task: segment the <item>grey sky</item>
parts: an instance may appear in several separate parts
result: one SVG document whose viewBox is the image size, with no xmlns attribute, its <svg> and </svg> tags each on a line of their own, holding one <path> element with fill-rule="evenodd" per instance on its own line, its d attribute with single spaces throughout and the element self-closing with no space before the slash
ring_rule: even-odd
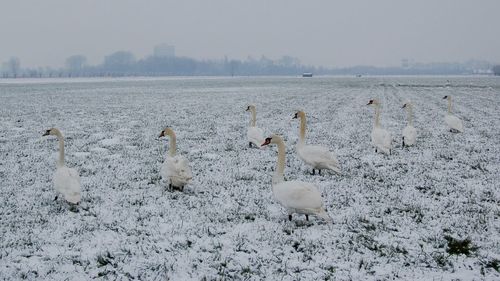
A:
<svg viewBox="0 0 500 281">
<path fill-rule="evenodd" d="M 5 61 L 11 56 L 18 56 L 23 66 L 62 66 L 66 57 L 75 54 L 85 54 L 92 64 L 100 63 L 105 55 L 118 50 L 130 50 L 139 58 L 151 53 L 155 44 L 164 43 L 175 45 L 177 55 L 199 58 L 221 58 L 225 55 L 231 58 L 245 59 L 248 55 L 258 58 L 263 54 L 274 59 L 286 54 L 300 58 L 303 63 L 330 66 L 345 66 L 367 64 L 383 66 L 390 65 L 399 65 L 402 58 L 409 58 L 420 62 L 443 61 L 464 61 L 470 59 L 483 59 L 493 62 L 500 62 L 500 38 L 498 28 L 500 0 L 421 0 L 417 1 L 399 0 L 356 0 L 352 1 L 316 0 L 178 0 L 174 1 L 158 0 L 48 0 L 42 1 L 12 0 L 0 0 L 0 62 Z"/>
</svg>

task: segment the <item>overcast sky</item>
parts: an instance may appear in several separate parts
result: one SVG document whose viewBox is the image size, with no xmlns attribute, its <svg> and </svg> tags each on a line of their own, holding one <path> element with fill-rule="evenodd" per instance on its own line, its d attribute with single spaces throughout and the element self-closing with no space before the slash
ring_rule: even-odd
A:
<svg viewBox="0 0 500 281">
<path fill-rule="evenodd" d="M 175 45 L 177 55 L 198 58 L 222 58 L 225 54 L 230 58 L 244 59 L 250 55 L 258 59 L 262 54 L 275 59 L 285 54 L 298 57 L 303 63 L 337 67 L 357 65 L 374 65 L 381 66 L 400 65 L 402 57 L 421 62 L 444 61 L 465 61 L 469 59 L 481 59 L 500 63 L 500 0 L 353 0 L 349 1 L 321 0 L 178 0 L 174 1 L 162 0 L 0 0 L 0 63 L 12 56 L 20 57 L 22 66 L 62 66 L 66 57 L 76 54 L 85 54 L 91 64 L 101 63 L 104 56 L 118 50 L 129 50 L 139 58 L 152 53 L 153 46 L 162 43 Z"/>
</svg>

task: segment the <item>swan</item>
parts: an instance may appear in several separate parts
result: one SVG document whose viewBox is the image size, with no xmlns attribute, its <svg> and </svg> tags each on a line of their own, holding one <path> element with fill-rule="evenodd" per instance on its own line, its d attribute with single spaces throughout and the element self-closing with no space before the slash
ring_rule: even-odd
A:
<svg viewBox="0 0 500 281">
<path fill-rule="evenodd" d="M 413 110 L 413 106 L 411 102 L 408 102 L 404 104 L 402 108 L 406 108 L 406 109 L 408 113 L 408 125 L 404 128 L 402 133 L 403 137 L 403 142 L 402 146 L 404 147 L 407 146 L 411 146 L 415 144 L 416 143 L 417 131 L 415 127 L 413 125 L 413 119 L 412 114 Z"/>
<path fill-rule="evenodd" d="M 256 146 L 258 148 L 260 148 L 264 140 L 263 131 L 262 129 L 256 126 L 256 109 L 255 105 L 249 105 L 246 110 L 251 112 L 251 121 L 247 131 L 247 136 L 249 143 L 249 147 L 252 147 L 252 144 Z"/>
<path fill-rule="evenodd" d="M 391 145 L 392 139 L 390 134 L 386 129 L 381 128 L 380 123 L 380 103 L 378 100 L 374 99 L 369 101 L 368 105 L 373 105 L 376 107 L 375 120 L 374 126 L 371 135 L 372 142 L 375 147 L 375 153 L 380 151 L 386 154 L 391 154 Z"/>
<path fill-rule="evenodd" d="M 276 144 L 278 147 L 278 158 L 277 165 L 272 182 L 272 190 L 275 198 L 283 207 L 287 209 L 288 214 L 288 218 L 291 222 L 293 213 L 305 214 L 307 220 L 309 220 L 309 215 L 315 215 L 327 221 L 332 222 L 331 218 L 325 210 L 321 195 L 314 184 L 298 181 L 284 181 L 284 172 L 286 151 L 285 144 L 282 138 L 277 135 L 273 135 L 265 140 L 261 146 L 265 146 L 271 144 Z"/>
<path fill-rule="evenodd" d="M 341 174 L 340 166 L 335 155 L 331 153 L 327 147 L 316 145 L 306 145 L 305 142 L 306 120 L 305 112 L 299 111 L 294 115 L 293 119 L 297 119 L 300 118 L 299 141 L 296 146 L 296 150 L 299 157 L 302 160 L 313 168 L 312 172 L 313 176 L 315 173 L 315 169 L 318 169 L 318 173 L 321 174 L 321 169 L 325 169 L 332 170 L 338 174 Z"/>
<path fill-rule="evenodd" d="M 67 202 L 74 204 L 78 204 L 81 200 L 81 183 L 80 178 L 78 173 L 75 169 L 65 166 L 64 153 L 64 138 L 62 134 L 59 129 L 55 128 L 51 128 L 46 131 L 42 136 L 47 136 L 52 135 L 56 136 L 59 142 L 59 158 L 57 162 L 57 168 L 55 173 L 53 177 L 54 187 L 57 192 L 62 194 Z M 57 194 L 54 200 L 57 200 L 58 196 Z"/>
<path fill-rule="evenodd" d="M 169 183 L 169 188 L 176 190 L 183 191 L 184 186 L 189 183 L 192 178 L 192 172 L 188 160 L 184 157 L 180 155 L 176 155 L 176 136 L 174 132 L 169 126 L 160 133 L 159 139 L 164 136 L 169 136 L 170 145 L 169 152 L 165 161 L 161 169 L 161 174 L 163 179 Z"/>
<path fill-rule="evenodd" d="M 442 98 L 448 100 L 448 110 L 446 115 L 445 116 L 445 120 L 446 124 L 450 127 L 450 132 L 463 132 L 464 130 L 463 124 L 461 119 L 451 113 L 452 104 L 452 100 L 450 94 Z"/>
</svg>

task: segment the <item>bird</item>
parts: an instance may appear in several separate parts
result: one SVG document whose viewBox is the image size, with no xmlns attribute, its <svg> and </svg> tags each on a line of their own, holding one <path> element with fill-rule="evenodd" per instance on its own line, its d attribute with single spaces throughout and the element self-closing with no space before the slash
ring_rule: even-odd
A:
<svg viewBox="0 0 500 281">
<path fill-rule="evenodd" d="M 284 140 L 278 135 L 274 134 L 266 139 L 262 145 L 265 146 L 272 144 L 276 144 L 278 147 L 278 155 L 277 166 L 275 170 L 272 182 L 272 190 L 274 197 L 287 211 L 289 221 L 292 221 L 292 214 L 296 213 L 305 215 L 307 220 L 309 220 L 309 215 L 315 215 L 329 222 L 333 222 L 326 210 L 321 195 L 316 186 L 310 183 L 299 181 L 284 181 L 284 173 L 286 150 Z"/>
<path fill-rule="evenodd" d="M 251 119 L 250 124 L 247 130 L 247 137 L 249 144 L 250 149 L 253 145 L 258 148 L 261 148 L 261 145 L 264 140 L 263 130 L 260 128 L 256 126 L 256 106 L 252 104 L 247 107 L 246 111 L 249 111 L 251 114 Z"/>
<path fill-rule="evenodd" d="M 184 157 L 180 155 L 176 155 L 176 135 L 172 128 L 168 127 L 160 132 L 159 138 L 166 136 L 169 136 L 169 140 L 170 144 L 169 152 L 167 156 L 161 169 L 161 174 L 163 179 L 167 181 L 170 189 L 176 190 L 183 191 L 185 185 L 187 185 L 192 179 L 192 173 L 191 169 L 189 165 L 189 161 Z"/>
<path fill-rule="evenodd" d="M 59 156 L 58 160 L 56 164 L 57 167 L 53 177 L 53 181 L 55 190 L 59 193 L 63 195 L 66 201 L 72 204 L 78 204 L 81 200 L 81 182 L 80 177 L 76 169 L 70 168 L 65 165 L 64 142 L 64 138 L 60 130 L 56 128 L 51 128 L 46 131 L 42 136 L 47 136 L 52 135 L 57 137 L 59 144 Z M 58 198 L 57 194 L 54 201 Z"/>
<path fill-rule="evenodd" d="M 402 133 L 403 137 L 403 142 L 402 146 L 404 147 L 407 146 L 411 146 L 415 144 L 416 143 L 417 131 L 415 127 L 413 125 L 413 118 L 412 114 L 413 110 L 413 104 L 410 102 L 408 102 L 404 104 L 402 108 L 406 108 L 406 109 L 408 113 L 408 125 L 404 128 Z"/>
<path fill-rule="evenodd" d="M 448 101 L 448 109 L 447 113 L 444 118 L 446 123 L 449 127 L 450 128 L 450 132 L 464 132 L 464 128 L 462 120 L 456 116 L 452 114 L 452 99 L 450 95 L 448 95 L 443 97 L 443 99 L 447 99 Z"/>
<path fill-rule="evenodd" d="M 340 166 L 336 157 L 335 154 L 331 153 L 327 147 L 316 145 L 307 145 L 305 142 L 306 120 L 306 115 L 304 111 L 297 111 L 292 119 L 300 119 L 299 138 L 298 144 L 296 146 L 296 150 L 299 158 L 312 167 L 312 174 L 315 175 L 315 169 L 317 169 L 319 174 L 321 174 L 321 169 L 326 169 L 331 170 L 337 173 L 337 174 L 341 174 Z"/>
<path fill-rule="evenodd" d="M 375 99 L 371 99 L 367 105 L 371 105 L 375 106 L 375 120 L 371 135 L 371 139 L 373 144 L 376 148 L 375 147 L 375 152 L 382 152 L 386 154 L 391 154 L 392 143 L 392 139 L 390 134 L 387 130 L 383 129 L 380 125 L 380 102 Z"/>
</svg>

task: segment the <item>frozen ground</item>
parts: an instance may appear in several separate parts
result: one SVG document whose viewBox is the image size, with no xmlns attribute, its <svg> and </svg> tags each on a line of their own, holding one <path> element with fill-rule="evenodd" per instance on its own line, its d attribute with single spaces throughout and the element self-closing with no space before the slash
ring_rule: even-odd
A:
<svg viewBox="0 0 500 281">
<path fill-rule="evenodd" d="M 0 83 L 0 279 L 82 280 L 96 277 L 105 279 L 180 280 L 190 279 L 347 280 L 413 279 L 418 280 L 498 280 L 500 276 L 500 113 L 500 80 L 493 78 L 444 77 L 440 78 L 393 77 L 389 78 L 209 78 L 89 80 Z M 286 178 L 314 182 L 321 191 L 334 224 L 328 225 L 314 218 L 309 223 L 300 215 L 288 223 L 285 212 L 272 198 L 271 181 L 277 154 L 275 146 L 262 150 L 248 149 L 245 137 L 249 116 L 245 110 L 248 103 L 257 104 L 257 122 L 268 134 L 275 132 L 283 135 L 287 143 Z M 66 164 L 78 170 L 82 178 L 83 200 L 78 213 L 72 212 L 63 201 L 53 201 L 55 194 L 51 181 L 57 155 L 56 139 L 40 137 L 45 130 L 53 126 L 59 127 L 66 136 Z M 307 142 L 326 145 L 337 153 L 344 175 L 326 174 L 311 177 L 293 149 L 297 140 L 298 123 L 289 121 L 297 109 L 304 109 L 308 115 Z M 177 131 L 178 151 L 190 160 L 195 180 L 182 193 L 167 191 L 158 173 L 167 151 L 167 141 L 156 138 L 167 124 Z M 393 135 L 395 147 L 392 157 L 376 154 L 369 141 L 374 109 L 365 105 L 372 98 L 379 98 L 383 104 L 382 123 Z M 406 112 L 400 107 L 408 98 L 415 103 L 415 126 L 419 131 L 417 147 L 401 149 L 401 131 L 406 124 Z M 450 94 L 454 97 L 454 112 L 464 120 L 465 134 L 448 133 L 443 118 L 447 103 L 442 97 Z"/>
</svg>

